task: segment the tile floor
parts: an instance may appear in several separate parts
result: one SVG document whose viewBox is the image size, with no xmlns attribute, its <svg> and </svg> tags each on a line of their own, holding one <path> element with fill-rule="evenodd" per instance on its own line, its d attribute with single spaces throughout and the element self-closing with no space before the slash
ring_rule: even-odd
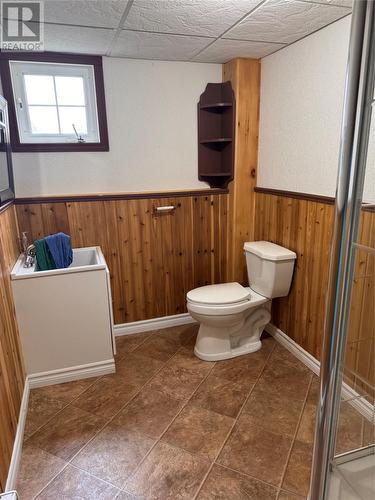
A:
<svg viewBox="0 0 375 500">
<path fill-rule="evenodd" d="M 261 351 L 228 361 L 209 363 L 197 359 L 192 352 L 198 327 L 189 325 L 144 334 L 118 338 L 117 373 L 112 375 L 37 389 L 31 392 L 25 438 L 17 488 L 21 500 L 37 499 L 54 500 L 90 499 L 95 500 L 167 499 L 296 500 L 306 498 L 309 482 L 318 381 L 308 369 L 271 338 L 265 338 Z M 352 407 L 342 410 L 348 414 L 341 424 L 341 451 L 362 443 L 364 434 L 362 418 L 353 421 L 351 417 Z"/>
</svg>

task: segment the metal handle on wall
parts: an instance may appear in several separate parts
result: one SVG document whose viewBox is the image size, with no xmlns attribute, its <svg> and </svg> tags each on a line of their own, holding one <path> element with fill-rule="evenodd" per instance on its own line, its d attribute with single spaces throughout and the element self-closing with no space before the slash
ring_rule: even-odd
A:
<svg viewBox="0 0 375 500">
<path fill-rule="evenodd" d="M 169 206 L 154 206 L 153 209 L 153 215 L 156 216 L 166 214 L 174 214 L 176 207 L 172 205 L 167 205 Z"/>
</svg>

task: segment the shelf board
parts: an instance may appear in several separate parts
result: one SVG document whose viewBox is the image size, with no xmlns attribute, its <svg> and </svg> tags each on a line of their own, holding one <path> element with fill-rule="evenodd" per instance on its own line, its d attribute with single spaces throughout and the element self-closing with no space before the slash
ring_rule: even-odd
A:
<svg viewBox="0 0 375 500">
<path fill-rule="evenodd" d="M 232 173 L 231 172 L 228 172 L 224 173 L 202 173 L 199 175 L 206 177 L 228 177 L 232 175 Z"/>
<path fill-rule="evenodd" d="M 223 143 L 227 143 L 232 142 L 232 138 L 217 138 L 213 139 L 209 139 L 201 140 L 200 143 L 203 144 L 208 144 Z"/>
<path fill-rule="evenodd" d="M 231 102 L 217 102 L 219 103 L 206 104 L 200 105 L 200 109 L 203 110 L 215 112 L 221 112 L 226 110 L 224 109 L 232 108 L 233 106 Z"/>
</svg>

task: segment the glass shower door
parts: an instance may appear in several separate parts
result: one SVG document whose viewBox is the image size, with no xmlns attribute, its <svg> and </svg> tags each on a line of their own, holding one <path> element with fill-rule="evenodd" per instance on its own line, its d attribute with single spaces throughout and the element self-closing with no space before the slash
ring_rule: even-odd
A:
<svg viewBox="0 0 375 500">
<path fill-rule="evenodd" d="M 375 494 L 375 373 L 375 229 L 375 119 L 372 115 L 363 196 L 363 202 L 359 217 L 359 225 L 356 241 L 352 241 L 354 265 L 347 329 L 347 337 L 344 361 L 342 368 L 342 381 L 334 455 L 329 480 L 329 498 L 333 500 L 349 498 L 361 500 L 374 500 Z"/>
<path fill-rule="evenodd" d="M 318 408 L 310 493 L 309 500 L 375 500 L 375 429 L 374 425 L 375 345 L 375 121 L 374 113 L 375 49 L 375 6 L 373 0 L 356 0 L 353 6 L 353 10 L 340 149 L 339 168 L 335 210 L 335 224 L 332 247 L 330 277 L 321 365 L 320 397 Z"/>
</svg>

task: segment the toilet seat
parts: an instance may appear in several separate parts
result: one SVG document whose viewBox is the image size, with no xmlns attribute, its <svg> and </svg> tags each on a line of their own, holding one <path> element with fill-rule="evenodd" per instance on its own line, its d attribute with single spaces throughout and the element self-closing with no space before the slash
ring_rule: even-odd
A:
<svg viewBox="0 0 375 500">
<path fill-rule="evenodd" d="M 187 294 L 187 305 L 189 311 L 209 316 L 219 316 L 235 314 L 260 305 L 270 301 L 248 287 L 244 287 L 238 283 L 225 283 L 221 284 L 210 285 L 198 288 L 191 291 Z M 203 293 L 197 293 L 203 289 Z"/>
<path fill-rule="evenodd" d="M 187 299 L 191 302 L 200 304 L 215 305 L 233 304 L 235 303 L 242 302 L 250 297 L 250 289 L 243 286 L 236 282 L 216 284 L 199 287 L 192 290 L 187 293 Z"/>
</svg>

